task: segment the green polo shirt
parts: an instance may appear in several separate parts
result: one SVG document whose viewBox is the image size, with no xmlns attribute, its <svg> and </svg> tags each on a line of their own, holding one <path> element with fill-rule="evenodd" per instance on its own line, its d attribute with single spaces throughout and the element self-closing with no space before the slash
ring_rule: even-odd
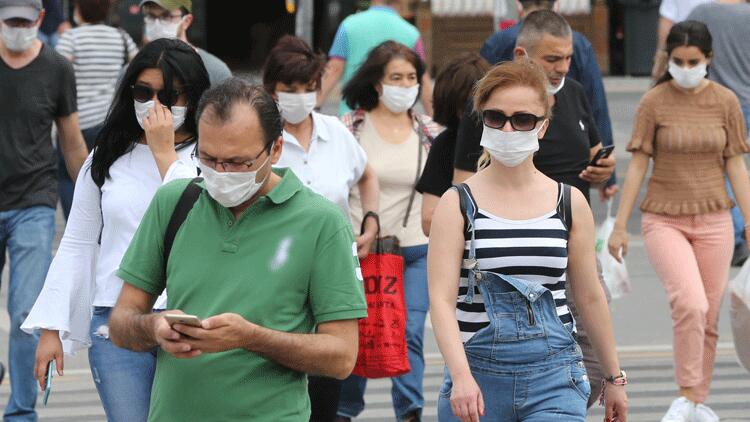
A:
<svg viewBox="0 0 750 422">
<path fill-rule="evenodd" d="M 366 305 L 351 226 L 337 206 L 303 186 L 289 169 L 275 169 L 282 179 L 272 191 L 260 198 L 237 219 L 204 190 L 176 235 L 166 269 L 162 257 L 166 227 L 177 202 L 190 180 L 178 180 L 164 186 L 155 195 L 124 257 L 117 275 L 126 282 L 155 296 L 167 288 L 169 309 L 179 309 L 202 319 L 226 312 L 241 314 L 247 320 L 264 327 L 285 332 L 311 333 L 317 324 L 338 320 L 360 319 L 366 316 Z M 306 376 L 254 353 L 238 349 L 189 359 L 177 359 L 159 349 L 150 405 L 149 421 L 308 421 L 310 413 Z"/>
</svg>

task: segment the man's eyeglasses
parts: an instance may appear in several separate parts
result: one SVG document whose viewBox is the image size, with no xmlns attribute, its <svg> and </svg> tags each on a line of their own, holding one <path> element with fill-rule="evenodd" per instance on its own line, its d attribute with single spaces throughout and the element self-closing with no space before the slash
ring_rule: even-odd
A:
<svg viewBox="0 0 750 422">
<path fill-rule="evenodd" d="M 506 116 L 503 112 L 495 110 L 485 110 L 482 114 L 482 120 L 485 126 L 495 129 L 502 129 L 509 120 L 512 128 L 517 131 L 529 131 L 533 130 L 538 122 L 544 120 L 546 116 L 538 116 L 528 113 L 516 113 L 511 116 Z"/>
<path fill-rule="evenodd" d="M 131 86 L 132 94 L 134 100 L 141 103 L 145 103 L 152 100 L 155 94 L 162 104 L 171 107 L 180 95 L 185 92 L 184 88 L 168 91 L 164 90 L 156 91 L 148 85 L 136 84 Z"/>
<path fill-rule="evenodd" d="M 199 163 L 207 167 L 217 170 L 221 169 L 222 171 L 229 172 L 249 172 L 253 166 L 263 153 L 269 151 L 271 147 L 267 147 L 262 150 L 254 159 L 242 162 L 231 162 L 219 161 L 213 158 L 210 158 L 203 155 L 198 151 L 194 151 L 191 156 L 193 161 L 197 166 Z"/>
<path fill-rule="evenodd" d="M 33 26 L 37 22 L 21 18 L 12 18 L 1 21 L 6 25 L 10 27 L 17 28 L 28 28 Z"/>
</svg>

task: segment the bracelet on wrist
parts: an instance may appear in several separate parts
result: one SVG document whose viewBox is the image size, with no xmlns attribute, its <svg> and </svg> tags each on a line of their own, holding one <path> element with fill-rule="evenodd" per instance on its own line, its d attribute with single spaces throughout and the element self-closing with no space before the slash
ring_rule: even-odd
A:
<svg viewBox="0 0 750 422">
<path fill-rule="evenodd" d="M 600 406 L 605 404 L 604 398 L 606 390 L 609 384 L 616 386 L 624 386 L 628 384 L 628 380 L 626 372 L 624 370 L 620 370 L 619 374 L 616 376 L 610 376 L 602 379 L 602 388 L 598 400 Z"/>
</svg>

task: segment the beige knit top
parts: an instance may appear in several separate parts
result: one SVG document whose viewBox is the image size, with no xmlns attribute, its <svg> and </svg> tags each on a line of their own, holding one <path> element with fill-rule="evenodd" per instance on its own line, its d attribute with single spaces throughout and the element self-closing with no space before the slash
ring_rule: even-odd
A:
<svg viewBox="0 0 750 422">
<path fill-rule="evenodd" d="M 695 215 L 730 209 L 735 204 L 729 199 L 725 186 L 725 159 L 734 156 L 750 152 L 750 147 L 747 142 L 747 130 L 738 99 L 732 91 L 712 81 L 697 92 L 689 93 L 674 86 L 669 82 L 660 84 L 648 91 L 642 99 L 637 112 L 632 136 L 627 148 L 631 152 L 640 151 L 651 156 L 654 162 L 653 172 L 648 184 L 647 194 L 640 207 L 643 212 L 672 215 Z"/>
</svg>

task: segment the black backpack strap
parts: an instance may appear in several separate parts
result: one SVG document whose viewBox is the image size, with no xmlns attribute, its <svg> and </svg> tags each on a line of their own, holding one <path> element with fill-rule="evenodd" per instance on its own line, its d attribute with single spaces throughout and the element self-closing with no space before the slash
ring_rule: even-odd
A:
<svg viewBox="0 0 750 422">
<path fill-rule="evenodd" d="M 475 218 L 477 206 L 469 187 L 466 183 L 461 183 L 451 187 L 459 193 L 459 203 L 461 212 L 464 222 L 464 233 L 466 233 L 473 229 L 473 223 Z"/>
<path fill-rule="evenodd" d="M 572 211 L 572 207 L 571 186 L 566 184 L 560 183 L 558 188 L 559 192 L 558 208 L 557 211 L 566 227 L 569 232 L 572 227 L 573 222 Z"/>
<path fill-rule="evenodd" d="M 177 232 L 185 220 L 188 214 L 199 197 L 203 189 L 197 183 L 203 179 L 198 177 L 191 180 L 183 192 L 178 201 L 172 214 L 165 233 L 164 242 L 164 263 L 168 261 L 173 243 Z"/>
</svg>

